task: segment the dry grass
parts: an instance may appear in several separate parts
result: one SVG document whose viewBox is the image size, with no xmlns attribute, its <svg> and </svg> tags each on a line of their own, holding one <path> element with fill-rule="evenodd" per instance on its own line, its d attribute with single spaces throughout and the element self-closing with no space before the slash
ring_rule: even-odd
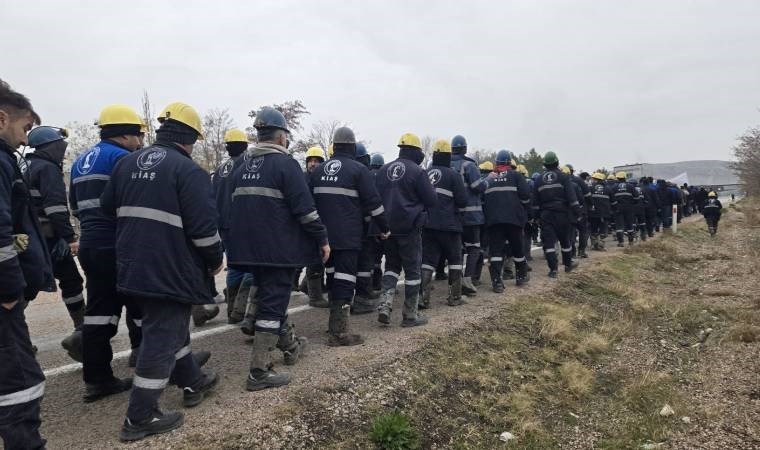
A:
<svg viewBox="0 0 760 450">
<path fill-rule="evenodd" d="M 734 325 L 730 328 L 726 336 L 730 341 L 746 343 L 751 343 L 760 342 L 760 327 L 750 324 L 742 323 Z"/>
<path fill-rule="evenodd" d="M 594 372 L 577 361 L 569 361 L 562 364 L 559 370 L 564 385 L 571 394 L 578 397 L 588 394 L 592 389 L 594 381 Z"/>
</svg>

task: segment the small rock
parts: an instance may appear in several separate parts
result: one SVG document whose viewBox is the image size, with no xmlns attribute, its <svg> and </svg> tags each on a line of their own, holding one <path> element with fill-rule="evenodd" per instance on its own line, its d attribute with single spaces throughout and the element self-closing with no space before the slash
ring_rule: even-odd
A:
<svg viewBox="0 0 760 450">
<path fill-rule="evenodd" d="M 661 338 L 660 343 L 663 347 L 667 346 L 667 341 L 665 339 L 662 339 Z"/>
<path fill-rule="evenodd" d="M 646 443 L 641 446 L 642 449 L 649 450 L 653 449 L 662 448 L 663 444 L 664 443 Z"/>
<path fill-rule="evenodd" d="M 670 405 L 666 404 L 665 404 L 659 412 L 659 415 L 663 417 L 667 417 L 671 416 L 675 414 L 675 412 Z"/>
<path fill-rule="evenodd" d="M 499 439 L 504 442 L 507 442 L 511 440 L 515 439 L 515 437 L 512 433 L 508 432 L 504 432 L 500 434 Z"/>
<path fill-rule="evenodd" d="M 579 416 L 576 414 L 572 412 L 569 412 L 569 415 L 576 419 L 579 419 Z"/>
<path fill-rule="evenodd" d="M 691 421 L 690 417 L 686 416 L 683 416 L 681 419 L 682 422 L 686 424 L 690 424 L 691 422 Z"/>
<path fill-rule="evenodd" d="M 290 426 L 291 425 L 287 425 L 283 427 L 283 431 L 286 433 L 292 433 L 294 431 L 294 427 Z"/>
</svg>

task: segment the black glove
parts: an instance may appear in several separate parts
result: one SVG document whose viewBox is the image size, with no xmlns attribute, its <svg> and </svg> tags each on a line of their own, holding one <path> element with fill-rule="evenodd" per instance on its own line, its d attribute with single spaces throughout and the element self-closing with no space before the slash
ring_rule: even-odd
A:
<svg viewBox="0 0 760 450">
<path fill-rule="evenodd" d="M 71 255 L 71 251 L 68 243 L 63 239 L 59 239 L 56 243 L 50 250 L 51 259 L 54 263 L 59 262 Z"/>
</svg>

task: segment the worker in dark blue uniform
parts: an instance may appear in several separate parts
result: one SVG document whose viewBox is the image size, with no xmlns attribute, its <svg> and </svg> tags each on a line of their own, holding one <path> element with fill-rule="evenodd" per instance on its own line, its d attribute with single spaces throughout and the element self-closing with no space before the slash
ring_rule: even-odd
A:
<svg viewBox="0 0 760 450">
<path fill-rule="evenodd" d="M 218 227 L 220 236 L 225 249 L 229 247 L 229 210 L 231 199 L 229 190 L 230 178 L 235 162 L 248 147 L 248 137 L 244 131 L 237 129 L 231 129 L 225 132 L 224 140 L 227 153 L 229 158 L 216 169 L 211 175 L 212 190 L 218 214 Z M 228 323 L 234 324 L 240 323 L 243 319 L 252 283 L 251 275 L 228 267 L 224 292 L 227 309 Z"/>
<path fill-rule="evenodd" d="M 45 388 L 45 378 L 35 356 L 24 314 L 25 303 L 34 299 L 40 290 L 50 290 L 54 282 L 48 251 L 31 203 L 29 189 L 18 167 L 15 152 L 18 147 L 27 143 L 27 133 L 40 119 L 25 96 L 14 91 L 4 81 L 0 80 L 0 365 L 0 437 L 5 449 L 43 449 L 46 441 L 40 435 L 40 406 Z"/>
<path fill-rule="evenodd" d="M 478 292 L 472 282 L 472 278 L 476 270 L 477 262 L 481 252 L 481 243 L 480 228 L 485 222 L 481 201 L 481 195 L 485 189 L 484 181 L 480 175 L 477 163 L 472 159 L 466 156 L 467 148 L 466 139 L 460 134 L 451 139 L 452 155 L 452 169 L 460 174 L 467 189 L 468 199 L 468 205 L 462 209 L 463 215 L 463 229 L 462 238 L 466 253 L 465 270 L 462 285 L 462 292 L 466 295 L 473 295 Z"/>
<path fill-rule="evenodd" d="M 647 233 L 648 237 L 653 237 L 654 234 L 660 207 L 659 198 L 657 194 L 656 187 L 651 177 L 642 177 L 640 180 L 640 185 L 642 188 L 642 192 L 646 200 L 645 203 L 645 218 Z"/>
<path fill-rule="evenodd" d="M 288 324 L 287 310 L 295 269 L 318 262 L 321 258 L 324 263 L 330 256 L 330 248 L 325 227 L 320 219 L 299 163 L 288 153 L 289 137 L 288 125 L 282 113 L 270 107 L 264 107 L 256 113 L 254 125 L 257 131 L 258 144 L 245 152 L 233 174 L 232 189 L 232 204 L 230 210 L 230 233 L 229 266 L 252 273 L 256 289 L 253 308 L 254 334 L 251 362 L 246 388 L 252 391 L 281 386 L 290 383 L 290 374 L 272 371 L 272 350 L 277 347 L 285 354 L 286 362 L 295 363 L 305 341 L 296 337 L 293 327 Z"/>
<path fill-rule="evenodd" d="M 722 203 L 719 201 L 715 192 L 712 191 L 708 193 L 707 200 L 703 207 L 702 212 L 708 227 L 708 231 L 711 236 L 715 236 L 720 218 L 722 213 Z"/>
<path fill-rule="evenodd" d="M 508 242 L 510 253 L 515 265 L 516 285 L 520 286 L 525 284 L 529 281 L 523 243 L 523 230 L 528 218 L 528 210 L 531 199 L 529 187 L 523 175 L 516 170 L 512 169 L 513 156 L 506 150 L 502 150 L 497 153 L 495 164 L 495 171 L 490 173 L 486 179 L 487 187 L 485 191 L 484 212 L 487 227 L 486 232 L 489 242 L 489 267 L 493 292 L 500 293 L 504 290 L 502 275 L 505 242 Z"/>
<path fill-rule="evenodd" d="M 608 231 L 608 218 L 611 214 L 612 205 L 615 203 L 613 191 L 605 184 L 605 177 L 603 173 L 596 172 L 591 176 L 592 184 L 590 189 L 591 195 L 589 210 L 589 227 L 592 246 L 592 250 L 599 251 L 606 251 L 605 246 L 605 241 Z"/>
<path fill-rule="evenodd" d="M 381 199 L 376 190 L 373 177 L 368 168 L 357 160 L 356 140 L 353 131 L 347 127 L 340 127 L 335 132 L 333 138 L 334 155 L 311 174 L 310 183 L 317 211 L 327 229 L 331 248 L 330 257 L 325 264 L 330 309 L 328 329 L 329 337 L 327 345 L 332 346 L 351 346 L 360 344 L 364 341 L 361 336 L 349 333 L 349 313 L 357 280 L 358 260 L 365 232 L 365 216 L 369 216 L 380 231 L 380 239 L 386 239 L 390 233 Z M 365 287 L 369 284 L 369 267 L 365 267 L 367 276 L 363 277 L 366 282 Z"/>
<path fill-rule="evenodd" d="M 353 302 L 351 308 L 351 313 L 356 314 L 370 313 L 376 311 L 379 297 L 379 289 L 373 289 L 373 279 L 372 279 L 376 256 L 380 245 L 380 240 L 374 236 L 369 236 L 369 226 L 372 219 L 372 215 L 365 215 L 364 220 L 364 229 L 361 249 L 358 257 L 356 290 Z M 370 170 L 371 165 L 371 157 L 363 143 L 357 141 L 356 146 L 356 160 Z M 369 174 L 374 188 L 375 171 L 370 171 Z"/>
<path fill-rule="evenodd" d="M 457 172 L 451 169 L 451 146 L 448 140 L 442 139 L 434 143 L 431 167 L 427 171 L 428 177 L 435 190 L 437 197 L 437 204 L 428 208 L 428 220 L 424 227 L 422 239 L 422 296 L 418 308 L 423 309 L 430 307 L 433 273 L 436 269 L 435 266 L 442 257 L 448 262 L 448 278 L 449 290 L 447 300 L 448 305 L 455 306 L 463 304 L 462 295 L 462 244 L 461 240 L 462 222 L 460 209 L 467 205 L 467 195 L 462 179 Z"/>
<path fill-rule="evenodd" d="M 634 206 L 638 199 L 638 195 L 634 188 L 627 181 L 627 176 L 625 172 L 620 171 L 615 174 L 617 182 L 614 186 L 613 190 L 615 199 L 617 203 L 615 209 L 615 217 L 616 235 L 618 243 L 618 247 L 624 247 L 624 232 L 628 239 L 629 245 L 633 245 L 634 237 Z"/>
<path fill-rule="evenodd" d="M 572 214 L 579 215 L 581 207 L 577 199 L 575 190 L 569 176 L 559 171 L 559 160 L 554 152 L 550 151 L 545 154 L 543 163 L 545 170 L 538 179 L 534 181 L 532 201 L 534 214 L 540 218 L 541 224 L 541 237 L 543 248 L 549 271 L 549 277 L 557 278 L 558 259 L 556 253 L 556 245 L 559 241 L 562 256 L 562 261 L 566 272 L 571 272 L 578 264 L 572 260 L 571 221 Z"/>
<path fill-rule="evenodd" d="M 642 241 L 646 241 L 648 236 L 646 222 L 646 216 L 647 200 L 644 194 L 642 187 L 640 187 L 634 179 L 630 183 L 633 187 L 636 195 L 636 199 L 634 205 L 634 220 L 636 233 L 641 240 Z"/>
<path fill-rule="evenodd" d="M 119 437 L 125 441 L 139 440 L 148 435 L 167 432 L 182 425 L 182 412 L 162 412 L 158 407 L 158 399 L 169 381 L 183 389 L 183 405 L 190 407 L 199 404 L 218 381 L 215 371 L 201 371 L 190 349 L 189 324 L 192 306 L 212 303 L 213 276 L 223 269 L 223 250 L 218 231 L 209 175 L 190 158 L 195 142 L 202 137 L 200 116 L 190 105 L 178 102 L 167 106 L 159 116 L 161 124 L 154 145 L 122 157 L 114 169 L 101 197 L 102 211 L 117 216 L 117 227 L 115 248 L 117 260 L 117 289 L 122 294 L 131 296 L 143 313 L 143 336 L 125 421 Z"/>
<path fill-rule="evenodd" d="M 370 238 L 369 241 L 371 247 L 368 251 L 373 255 L 372 276 L 372 292 L 379 292 L 382 288 L 382 277 L 383 273 L 382 266 L 382 262 L 384 251 L 383 242 L 377 239 Z M 380 168 L 385 164 L 383 154 L 375 153 L 370 156 L 370 172 L 375 176 Z"/>
<path fill-rule="evenodd" d="M 569 169 L 572 182 L 576 184 L 580 190 L 581 195 L 578 198 L 579 203 L 582 207 L 580 211 L 580 215 L 574 223 L 575 231 L 578 239 L 577 254 L 574 250 L 574 254 L 581 258 L 589 257 L 586 251 L 589 239 L 588 224 L 588 210 L 590 206 L 591 193 L 588 185 L 585 180 L 576 174 L 572 164 L 566 164 L 566 167 Z M 573 245 L 575 248 L 575 243 L 573 240 Z"/>
<path fill-rule="evenodd" d="M 60 343 L 72 359 L 82 362 L 82 329 L 85 305 L 83 293 L 83 280 L 74 259 L 78 252 L 79 246 L 78 238 L 71 224 L 62 169 L 65 152 L 68 145 L 65 139 L 68 135 L 65 129 L 47 126 L 41 126 L 30 130 L 28 138 L 28 145 L 35 149 L 34 153 L 27 155 L 20 165 L 30 188 L 33 206 L 36 212 L 51 255 L 54 276 L 58 280 L 64 302 L 74 325 L 74 331 Z"/>
<path fill-rule="evenodd" d="M 71 209 L 80 222 L 81 236 L 78 258 L 87 278 L 87 300 L 82 337 L 83 341 L 83 378 L 86 388 L 83 401 L 88 402 L 128 390 L 131 386 L 131 379 L 115 378 L 111 366 L 113 355 L 110 340 L 116 335 L 123 307 L 127 308 L 127 322 L 132 349 L 130 365 L 135 367 L 142 338 L 142 313 L 130 298 L 117 292 L 117 267 L 115 249 L 116 219 L 105 214 L 100 207 L 100 198 L 116 163 L 127 154 L 142 148 L 143 124 L 139 115 L 127 105 L 114 104 L 104 108 L 101 112 L 97 123 L 100 129 L 101 141 L 78 157 L 72 165 L 69 198 Z"/>
<path fill-rule="evenodd" d="M 309 298 L 309 305 L 313 307 L 322 308 L 330 307 L 328 301 L 324 296 L 323 289 L 323 285 L 325 274 L 325 268 L 322 262 L 317 262 L 306 267 L 306 273 L 304 278 L 305 286 L 305 292 Z M 305 178 L 308 184 L 310 181 L 311 174 L 315 172 L 319 166 L 325 162 L 325 152 L 321 147 L 315 146 L 307 150 L 305 161 Z"/>
<path fill-rule="evenodd" d="M 428 175 L 420 166 L 424 158 L 421 142 L 418 136 L 411 133 L 404 133 L 399 140 L 399 157 L 381 168 L 376 175 L 375 183 L 383 202 L 386 214 L 390 224 L 391 237 L 385 241 L 385 271 L 383 275 L 381 299 L 378 308 L 378 322 L 389 325 L 393 301 L 402 268 L 404 272 L 404 302 L 401 327 L 410 327 L 423 325 L 428 322 L 428 318 L 418 313 L 418 306 L 421 281 L 422 239 L 421 231 L 427 220 L 426 209 L 435 205 L 437 201 L 435 190 L 429 181 Z M 370 234 L 379 236 L 382 231 L 372 227 Z"/>
</svg>

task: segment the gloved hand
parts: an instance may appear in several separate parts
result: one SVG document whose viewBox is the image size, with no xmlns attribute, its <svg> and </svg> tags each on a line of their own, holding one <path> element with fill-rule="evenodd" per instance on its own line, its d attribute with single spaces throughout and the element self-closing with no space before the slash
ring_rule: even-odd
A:
<svg viewBox="0 0 760 450">
<path fill-rule="evenodd" d="M 25 234 L 14 234 L 13 237 L 13 246 L 14 250 L 18 253 L 22 253 L 28 248 L 29 242 L 29 236 Z"/>
<path fill-rule="evenodd" d="M 59 239 L 50 251 L 51 258 L 53 262 L 57 262 L 62 260 L 67 257 L 71 254 L 71 250 L 68 243 L 63 239 Z"/>
</svg>

